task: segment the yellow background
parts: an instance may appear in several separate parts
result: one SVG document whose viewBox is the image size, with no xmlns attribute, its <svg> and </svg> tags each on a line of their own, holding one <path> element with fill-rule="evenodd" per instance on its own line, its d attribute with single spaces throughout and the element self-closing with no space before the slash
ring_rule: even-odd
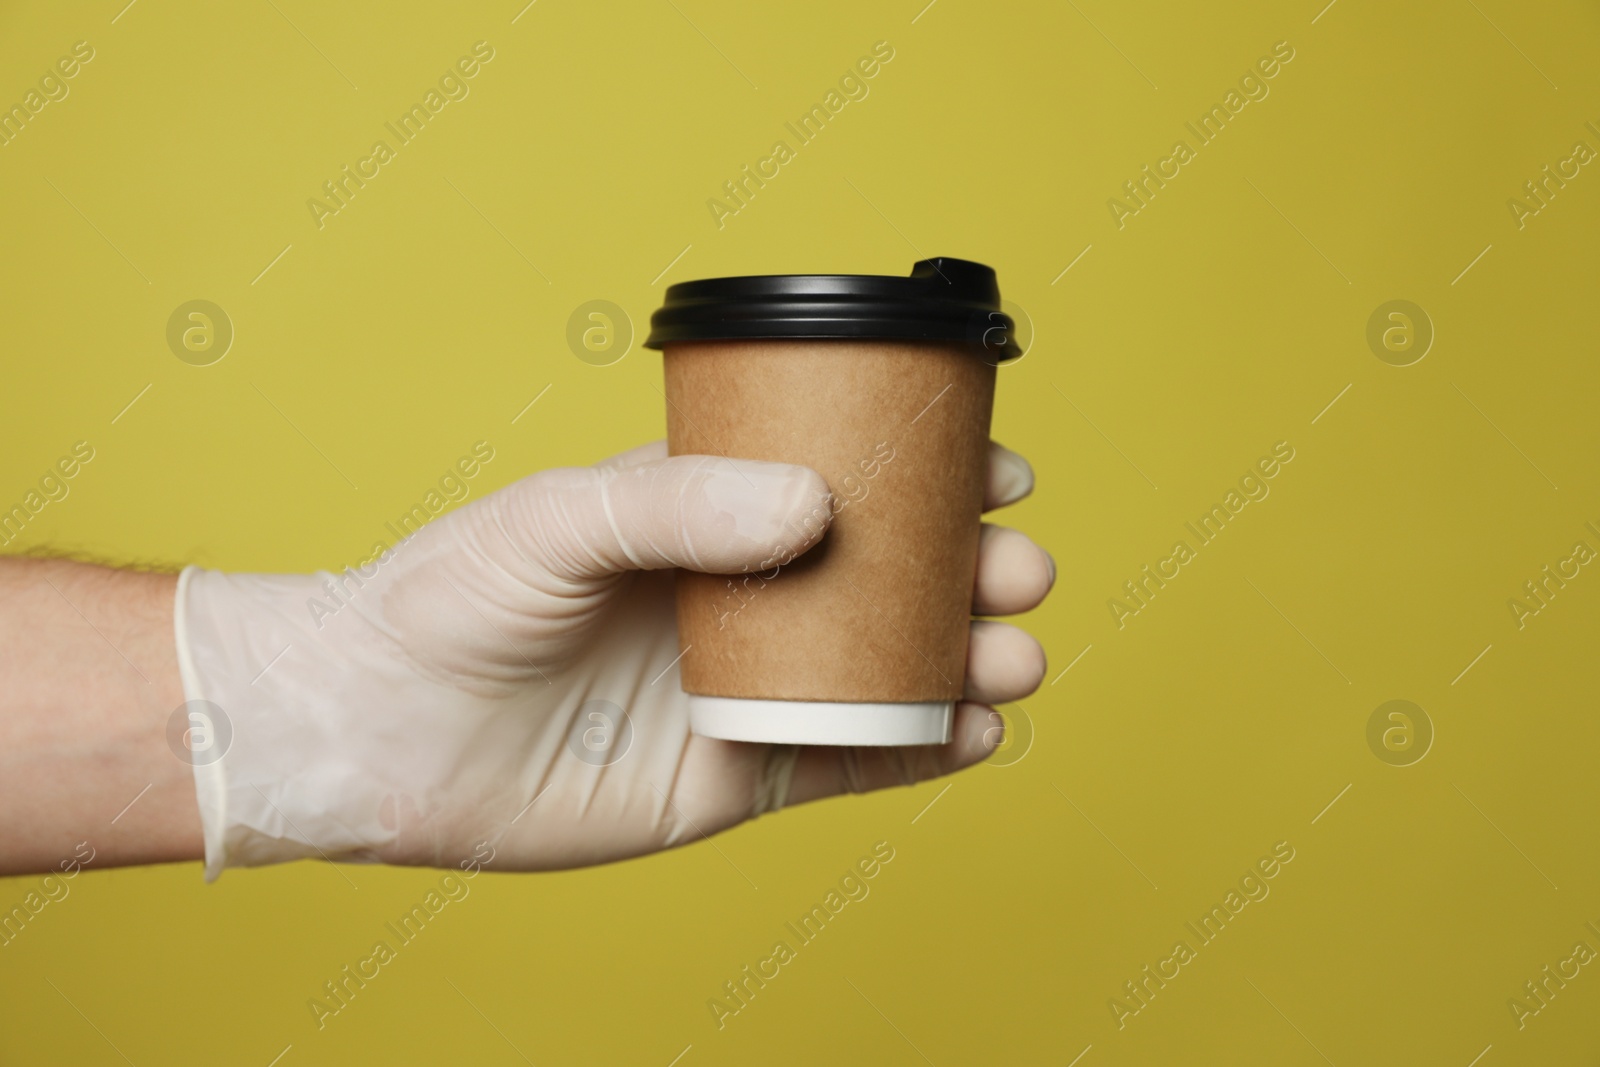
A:
<svg viewBox="0 0 1600 1067">
<path fill-rule="evenodd" d="M 1600 974 L 1588 966 L 1520 1030 L 1506 1002 L 1600 923 L 1595 642 L 1600 580 L 1590 565 L 1519 631 L 1506 601 L 1600 522 L 1594 300 L 1600 181 L 1590 165 L 1519 231 L 1505 202 L 1600 123 L 1596 9 L 1566 0 L 1533 13 L 1503 0 L 1204 5 L 827 3 L 774 7 L 709 0 L 454 5 L 108 3 L 11 5 L 0 18 L 0 102 L 16 101 L 80 38 L 97 56 L 1 155 L 1 502 L 17 500 L 77 439 L 98 455 L 17 544 L 238 569 L 300 570 L 351 563 L 477 439 L 498 449 L 473 496 L 540 467 L 588 462 L 662 433 L 659 357 L 637 345 L 666 284 L 695 277 L 786 271 L 902 273 L 925 254 L 987 261 L 1037 330 L 1033 351 L 1001 374 L 995 434 L 1037 464 L 1038 495 L 1005 514 L 1055 553 L 1061 576 L 1049 604 L 1026 620 L 1051 653 L 1050 682 L 1009 714 L 1032 725 L 1032 749 L 946 782 L 798 809 L 667 855 L 562 875 L 483 877 L 320 1033 L 305 1002 L 438 879 L 433 872 L 343 867 L 308 864 L 230 873 L 208 888 L 196 866 L 87 872 L 0 954 L 0 1059 L 7 1063 L 348 1063 L 463 1058 L 479 1063 L 1042 1063 L 1507 1064 L 1587 1063 L 1600 1042 Z M 1270 490 L 1121 630 L 1105 604 L 1280 439 L 1297 450 Z M 705 1004 L 881 839 L 897 857 L 835 922 L 720 1032 Z M 1269 89 L 1119 231 L 1105 203 L 1281 40 L 1296 51 Z M 1280 840 L 1297 850 L 1271 888 L 1119 1031 L 1107 1003 Z M 496 58 L 321 231 L 304 204 L 480 39 Z M 896 55 L 831 125 L 720 231 L 704 204 L 882 39 Z M 215 366 L 186 366 L 164 341 L 172 309 L 199 297 L 226 309 L 237 339 Z M 1399 297 L 1425 308 L 1438 336 L 1415 366 L 1381 363 L 1364 339 L 1372 310 Z M 626 308 L 637 339 L 620 363 L 593 367 L 567 349 L 568 314 L 593 298 Z M 1366 744 L 1368 716 L 1391 698 L 1420 704 L 1437 734 L 1420 763 L 1388 766 Z M 38 883 L 0 881 L 5 907 Z"/>
</svg>

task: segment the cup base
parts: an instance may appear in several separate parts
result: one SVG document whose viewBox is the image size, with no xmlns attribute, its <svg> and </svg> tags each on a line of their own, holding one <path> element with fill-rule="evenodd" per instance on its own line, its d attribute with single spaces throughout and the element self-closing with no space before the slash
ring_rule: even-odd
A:
<svg viewBox="0 0 1600 1067">
<path fill-rule="evenodd" d="M 844 746 L 901 746 L 945 743 L 951 740 L 954 702 L 945 701 L 902 703 L 870 703 L 774 700 L 720 697 L 688 694 L 692 732 L 703 736 L 740 741 L 791 744 Z"/>
</svg>

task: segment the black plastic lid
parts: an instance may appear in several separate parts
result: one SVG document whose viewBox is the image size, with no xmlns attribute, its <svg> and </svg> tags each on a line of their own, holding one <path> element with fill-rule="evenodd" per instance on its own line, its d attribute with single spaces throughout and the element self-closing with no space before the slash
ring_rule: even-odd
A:
<svg viewBox="0 0 1600 1067">
<path fill-rule="evenodd" d="M 994 269 L 982 264 L 944 256 L 916 262 L 909 277 L 862 275 L 773 275 L 707 279 L 674 284 L 667 289 L 664 305 L 653 314 L 646 347 L 659 349 L 680 342 L 759 339 L 863 339 L 945 341 L 970 344 L 992 358 L 1009 359 L 1020 356 L 1012 319 L 1003 312 Z"/>
</svg>

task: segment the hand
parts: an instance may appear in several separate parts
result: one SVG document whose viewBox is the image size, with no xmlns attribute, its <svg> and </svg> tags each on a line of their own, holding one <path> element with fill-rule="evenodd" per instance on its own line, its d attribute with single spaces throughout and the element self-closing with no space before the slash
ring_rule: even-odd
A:
<svg viewBox="0 0 1600 1067">
<path fill-rule="evenodd" d="M 678 678 L 671 567 L 733 574 L 753 569 L 779 546 L 798 554 L 819 537 L 794 520 L 828 502 L 826 483 L 804 467 L 699 456 L 667 458 L 659 441 L 594 466 L 540 472 L 441 518 L 357 573 L 282 576 L 186 570 L 177 594 L 177 628 L 185 694 L 220 706 L 234 735 L 224 759 L 195 767 L 209 879 L 225 868 L 310 857 L 452 867 L 492 853 L 495 869 L 555 869 L 601 863 L 683 844 L 787 805 L 942 776 L 982 760 L 1000 740 L 999 717 L 990 707 L 1033 693 L 1045 674 L 1045 656 L 1035 639 L 1005 623 L 973 621 L 964 702 L 957 705 L 952 742 L 915 748 L 827 748 L 748 744 L 694 736 Z M 1039 604 L 1055 579 L 1051 557 L 1016 530 L 984 526 L 972 610 L 983 615 L 1023 612 Z M 1009 505 L 1032 491 L 1033 472 L 1019 456 L 992 444 L 985 508 Z M 595 754 L 585 731 L 614 732 Z"/>
</svg>

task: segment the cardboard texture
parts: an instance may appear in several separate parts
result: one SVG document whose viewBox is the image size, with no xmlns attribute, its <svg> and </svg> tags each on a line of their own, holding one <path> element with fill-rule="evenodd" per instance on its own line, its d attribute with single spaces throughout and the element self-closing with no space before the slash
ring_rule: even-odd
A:
<svg viewBox="0 0 1600 1067">
<path fill-rule="evenodd" d="M 944 342 L 767 340 L 669 344 L 664 357 L 669 448 L 672 454 L 703 454 L 803 464 L 823 474 L 834 494 L 832 526 L 820 544 L 790 562 L 774 553 L 771 567 L 738 577 L 679 572 L 677 592 L 682 684 L 687 693 L 760 699 L 911 702 L 961 699 L 996 370 L 970 348 Z"/>
</svg>

